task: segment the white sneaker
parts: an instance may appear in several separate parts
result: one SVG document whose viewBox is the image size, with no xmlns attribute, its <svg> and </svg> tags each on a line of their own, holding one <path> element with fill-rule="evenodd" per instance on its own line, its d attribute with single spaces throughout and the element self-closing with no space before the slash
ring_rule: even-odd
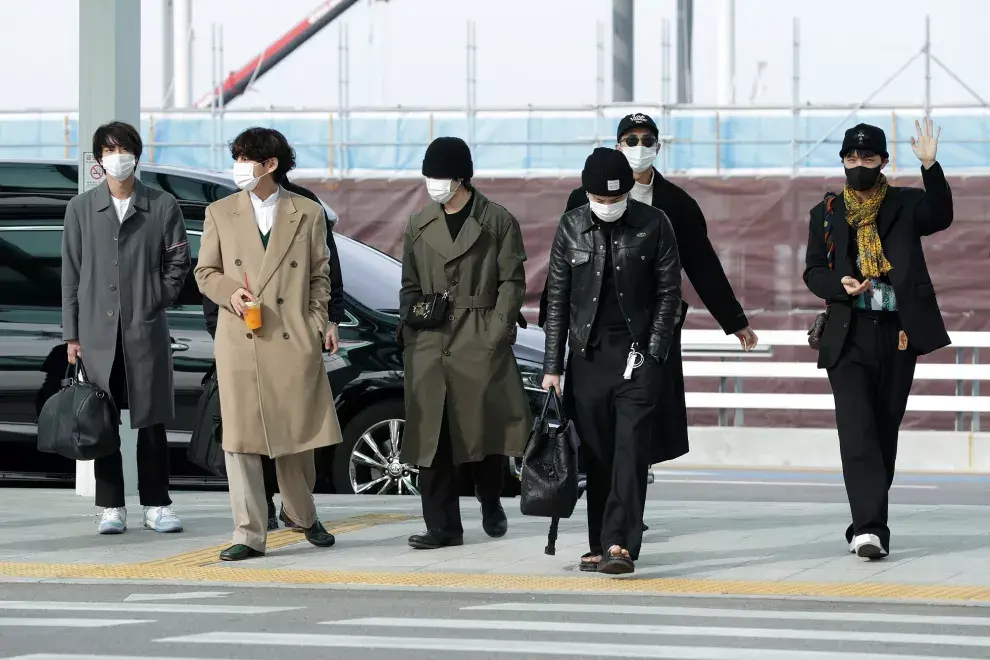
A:
<svg viewBox="0 0 990 660">
<path fill-rule="evenodd" d="M 102 512 L 98 528 L 98 534 L 120 534 L 125 532 L 127 528 L 126 521 L 126 508 L 122 507 L 118 508 L 104 508 Z"/>
<path fill-rule="evenodd" d="M 854 537 L 851 546 L 851 551 L 861 558 L 870 559 L 879 559 L 887 556 L 888 552 L 883 546 L 878 536 L 873 534 L 862 534 Z"/>
<path fill-rule="evenodd" d="M 181 532 L 183 529 L 181 522 L 172 510 L 170 506 L 163 506 L 161 507 L 146 507 L 144 511 L 144 527 L 162 533 L 172 533 Z"/>
</svg>

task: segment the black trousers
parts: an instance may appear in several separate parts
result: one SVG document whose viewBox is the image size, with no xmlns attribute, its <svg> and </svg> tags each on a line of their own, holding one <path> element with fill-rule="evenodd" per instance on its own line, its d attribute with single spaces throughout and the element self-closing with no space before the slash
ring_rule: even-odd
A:
<svg viewBox="0 0 990 660">
<path fill-rule="evenodd" d="M 136 452 L 140 505 L 153 507 L 170 505 L 169 488 L 169 461 L 166 431 L 163 423 L 139 429 Z M 95 491 L 95 502 L 97 507 L 116 508 L 125 507 L 124 480 L 120 451 L 94 461 Z M 116 350 L 109 381 L 110 394 L 119 410 L 129 408 L 127 396 L 127 380 L 119 325 Z"/>
<path fill-rule="evenodd" d="M 642 528 L 647 486 L 651 432 L 656 407 L 662 367 L 648 356 L 629 381 L 622 378 L 631 341 L 617 338 L 603 340 L 599 346 L 589 348 L 586 357 L 572 354 L 568 374 L 568 388 L 573 388 L 574 422 L 581 441 L 581 451 L 587 477 L 587 492 L 589 546 L 592 553 L 600 554 L 615 544 L 627 549 L 633 559 L 638 559 L 642 543 Z"/>
<path fill-rule="evenodd" d="M 266 498 L 270 501 L 274 498 L 274 494 L 278 492 L 278 488 L 277 477 L 274 459 L 266 456 L 261 457 Z"/>
<path fill-rule="evenodd" d="M 437 449 L 430 467 L 420 466 L 419 484 L 426 530 L 438 530 L 446 537 L 457 537 L 463 535 L 459 501 L 460 489 L 460 466 L 454 464 L 452 443 L 447 415 L 445 409 Z M 481 461 L 468 463 L 475 483 L 476 494 L 484 509 L 497 508 L 503 489 L 503 481 L 506 462 L 503 455 L 489 455 Z"/>
<path fill-rule="evenodd" d="M 843 352 L 835 366 L 827 370 L 834 397 L 843 473 L 853 521 L 846 533 L 847 542 L 859 534 L 876 534 L 889 552 L 890 532 L 888 526 L 888 492 L 894 479 L 899 427 L 903 417 L 913 381 L 917 355 L 913 349 L 898 350 L 898 341 L 901 325 L 896 313 L 854 312 Z"/>
</svg>

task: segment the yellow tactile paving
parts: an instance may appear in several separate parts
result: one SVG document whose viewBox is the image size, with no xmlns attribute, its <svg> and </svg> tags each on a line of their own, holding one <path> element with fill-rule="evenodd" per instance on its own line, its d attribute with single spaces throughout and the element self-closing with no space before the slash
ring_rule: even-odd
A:
<svg viewBox="0 0 990 660">
<path fill-rule="evenodd" d="M 938 601 L 990 602 L 990 587 L 862 583 L 831 583 L 645 578 L 612 579 L 594 576 L 584 577 L 505 575 L 458 573 L 402 573 L 354 571 L 271 569 L 250 568 L 241 563 L 236 569 L 222 566 L 165 565 L 158 563 L 110 565 L 0 563 L 0 576 L 34 578 L 54 578 L 128 580 L 162 580 L 313 585 L 405 587 L 533 591 L 759 596 L 775 597 L 791 596 Z"/>
<path fill-rule="evenodd" d="M 235 568 L 218 563 L 218 554 L 227 545 L 220 545 L 152 561 L 130 564 L 65 564 L 0 562 L 0 576 L 10 578 L 182 581 L 340 586 L 450 588 L 502 591 L 581 592 L 783 597 L 787 596 L 944 601 L 990 602 L 990 586 L 963 586 L 907 584 L 708 580 L 627 577 L 514 575 L 498 574 L 355 571 L 251 568 L 253 562 L 241 563 Z M 335 535 L 371 527 L 410 520 L 418 516 L 387 514 L 370 514 L 323 524 Z M 305 541 L 301 533 L 285 530 L 268 534 L 268 549 L 274 549 Z"/>
<path fill-rule="evenodd" d="M 173 568 L 196 567 L 205 566 L 218 562 L 218 554 L 230 545 L 227 543 L 156 560 L 132 565 L 138 567 L 158 567 L 163 566 Z M 415 519 L 419 516 L 391 514 L 370 514 L 348 518 L 335 522 L 324 522 L 325 526 L 334 536 L 370 527 Z M 290 530 L 284 530 L 267 534 L 267 549 L 272 550 L 305 541 L 303 533 Z"/>
</svg>

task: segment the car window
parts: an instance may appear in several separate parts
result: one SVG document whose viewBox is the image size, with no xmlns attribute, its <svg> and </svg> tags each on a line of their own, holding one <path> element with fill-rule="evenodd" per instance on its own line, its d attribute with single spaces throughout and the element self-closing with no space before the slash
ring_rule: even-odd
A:
<svg viewBox="0 0 990 660">
<path fill-rule="evenodd" d="M 141 181 L 150 187 L 168 192 L 182 202 L 195 202 L 208 204 L 236 193 L 237 189 L 232 185 L 228 186 L 211 181 L 171 174 L 141 171 Z"/>
<path fill-rule="evenodd" d="M 34 192 L 58 192 L 74 195 L 78 192 L 78 168 L 74 165 L 35 163 L 0 163 L 0 192 L 7 193 Z"/>
<path fill-rule="evenodd" d="M 4 228 L 0 230 L 0 305 L 9 306 L 61 307 L 61 228 L 16 229 Z"/>
<path fill-rule="evenodd" d="M 399 307 L 399 294 L 401 286 L 401 263 L 390 256 L 352 239 L 334 234 L 336 243 L 345 293 L 364 306 L 376 311 L 396 312 Z"/>
<path fill-rule="evenodd" d="M 10 306 L 61 307 L 61 227 L 33 227 L 29 228 L 0 228 L 0 305 Z M 187 311 L 200 311 L 202 304 L 202 298 L 190 269 L 180 295 L 172 307 Z M 200 243 L 199 233 L 188 233 L 193 267 L 195 265 Z"/>
</svg>

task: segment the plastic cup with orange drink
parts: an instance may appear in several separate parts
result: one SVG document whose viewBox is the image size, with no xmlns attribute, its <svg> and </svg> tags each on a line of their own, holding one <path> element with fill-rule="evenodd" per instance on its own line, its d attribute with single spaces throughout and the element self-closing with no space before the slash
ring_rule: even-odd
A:
<svg viewBox="0 0 990 660">
<path fill-rule="evenodd" d="M 245 309 L 243 317 L 246 325 L 249 330 L 257 330 L 263 326 L 262 315 L 261 302 L 256 299 L 243 301 Z"/>
</svg>

